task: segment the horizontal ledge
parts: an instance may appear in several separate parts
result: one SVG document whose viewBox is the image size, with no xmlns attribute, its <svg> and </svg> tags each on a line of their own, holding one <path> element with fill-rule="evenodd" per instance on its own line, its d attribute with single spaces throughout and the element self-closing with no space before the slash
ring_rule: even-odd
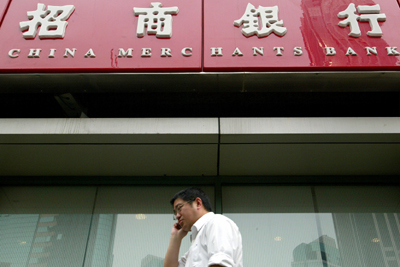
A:
<svg viewBox="0 0 400 267">
<path fill-rule="evenodd" d="M 67 119 L 0 119 L 0 143 L 22 143 L 26 144 L 33 143 L 99 143 L 116 144 L 120 143 L 129 144 L 173 143 L 174 144 L 179 143 L 183 144 L 188 143 L 218 143 L 218 119 L 214 118 L 124 118 L 102 119 L 85 118 L 81 119 L 69 118 Z"/>
<path fill-rule="evenodd" d="M 245 144 L 288 143 L 307 143 L 311 144 L 326 143 L 400 143 L 400 118 L 391 118 L 386 117 L 382 118 L 220 118 L 220 123 L 217 118 L 134 118 L 94 119 L 90 118 L 72 119 L 0 119 L 0 143 L 5 144 L 138 144 L 218 144 Z"/>
<path fill-rule="evenodd" d="M 218 118 L 60 118 L 58 119 L 0 119 L 0 134 L 218 134 Z"/>
<path fill-rule="evenodd" d="M 230 134 L 400 134 L 400 117 L 310 117 L 306 118 L 221 118 L 221 135 Z"/>
<path fill-rule="evenodd" d="M 221 143 L 320 143 L 368 143 L 381 142 L 385 143 L 400 142 L 400 118 L 395 117 L 391 118 L 385 117 L 383 118 L 221 118 L 220 122 L 221 126 Z"/>
</svg>

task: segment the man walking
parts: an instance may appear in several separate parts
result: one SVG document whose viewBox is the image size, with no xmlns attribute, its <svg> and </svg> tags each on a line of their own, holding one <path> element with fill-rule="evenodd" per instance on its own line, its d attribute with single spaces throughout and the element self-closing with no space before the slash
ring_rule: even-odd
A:
<svg viewBox="0 0 400 267">
<path fill-rule="evenodd" d="M 208 196 L 200 189 L 192 187 L 178 192 L 170 201 L 174 210 L 174 217 L 177 221 L 172 228 L 170 241 L 164 261 L 164 267 L 217 267 L 221 266 L 228 267 L 243 267 L 242 258 L 242 239 L 238 228 L 234 222 L 225 216 L 213 213 Z M 184 256 L 179 259 L 179 252 L 182 240 L 186 235 L 191 230 L 191 246 Z"/>
</svg>

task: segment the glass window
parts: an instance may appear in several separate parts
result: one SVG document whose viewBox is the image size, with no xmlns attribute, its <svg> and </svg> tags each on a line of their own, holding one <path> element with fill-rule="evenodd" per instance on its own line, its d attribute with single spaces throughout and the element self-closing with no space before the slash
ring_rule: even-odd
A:
<svg viewBox="0 0 400 267">
<path fill-rule="evenodd" d="M 362 186 L 357 187 L 351 186 L 339 186 L 337 187 L 315 187 L 316 202 L 321 213 L 328 214 L 332 217 L 333 225 L 335 231 L 337 243 L 337 248 L 339 252 L 342 266 L 382 267 L 391 265 L 400 266 L 400 249 L 398 242 L 400 235 L 400 187 L 376 186 L 372 187 Z M 321 223 L 321 228 L 330 228 L 332 227 Z M 391 253 L 387 254 L 386 251 L 394 251 L 395 258 Z"/>
<path fill-rule="evenodd" d="M 82 267 L 87 243 L 95 196 L 96 188 L 91 187 L 0 187 L 0 194 L 0 266 L 23 267 L 32 265 L 39 266 L 72 267 Z M 63 239 L 56 238 L 63 233 Z"/>
<path fill-rule="evenodd" d="M 281 266 L 279 267 L 291 266 L 292 262 L 292 256 L 295 248 L 306 241 L 312 241 L 318 239 L 317 223 L 315 217 L 311 191 L 309 187 L 249 186 L 227 186 L 222 189 L 223 210 L 223 214 L 235 221 L 241 231 L 243 244 L 243 260 L 244 266 Z M 318 255 L 310 255 L 310 257 L 315 257 Z"/>
<path fill-rule="evenodd" d="M 237 223 L 242 233 L 244 256 L 244 266 L 317 267 L 384 267 L 395 262 L 396 266 L 400 266 L 400 248 L 398 245 L 400 232 L 400 191 L 400 187 L 332 186 L 320 186 L 316 187 L 304 186 L 293 187 L 285 186 L 278 187 L 274 186 L 225 186 L 222 193 L 223 213 Z M 390 253 L 386 253 L 389 249 L 395 253 Z"/>
<path fill-rule="evenodd" d="M 32 265 L 62 267 L 162 267 L 173 223 L 172 208 L 169 202 L 171 197 L 186 186 L 114 186 L 80 187 L 0 187 L 0 266 L 19 267 Z M 400 186 L 231 186 L 222 186 L 221 206 L 224 214 L 234 220 L 240 228 L 243 241 L 243 254 L 244 266 L 314 267 L 375 267 L 400 266 Z M 214 186 L 202 186 L 203 190 L 208 194 L 214 207 Z M 189 235 L 182 241 L 181 256 L 190 246 Z"/>
<path fill-rule="evenodd" d="M 56 219 L 55 218 L 54 216 L 42 215 L 40 218 L 40 222 L 43 223 L 48 222 L 52 222 Z"/>
<path fill-rule="evenodd" d="M 44 248 L 45 247 L 35 247 L 33 248 L 32 249 L 32 253 L 39 253 L 43 252 Z"/>
<path fill-rule="evenodd" d="M 143 267 L 162 267 L 166 251 L 169 243 L 171 230 L 173 223 L 173 210 L 169 201 L 176 193 L 185 188 L 184 186 L 176 187 L 150 187 L 100 187 L 98 191 L 94 213 L 91 228 L 88 251 L 86 255 L 85 267 L 130 267 L 134 266 Z M 190 245 L 189 236 L 186 236 L 182 243 L 181 250 L 181 256 L 187 251 Z M 207 194 L 210 198 L 212 205 L 214 205 L 214 191 L 213 187 L 201 187 Z"/>
<path fill-rule="evenodd" d="M 37 232 L 48 232 L 48 227 L 37 227 Z"/>
</svg>

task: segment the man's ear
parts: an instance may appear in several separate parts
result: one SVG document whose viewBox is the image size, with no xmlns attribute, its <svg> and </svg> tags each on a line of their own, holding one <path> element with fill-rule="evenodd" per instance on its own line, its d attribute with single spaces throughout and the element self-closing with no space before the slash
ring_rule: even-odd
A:
<svg viewBox="0 0 400 267">
<path fill-rule="evenodd" d="M 195 200 L 197 210 L 198 208 L 199 210 L 202 206 L 203 208 L 203 204 L 202 201 L 198 196 Z"/>
</svg>

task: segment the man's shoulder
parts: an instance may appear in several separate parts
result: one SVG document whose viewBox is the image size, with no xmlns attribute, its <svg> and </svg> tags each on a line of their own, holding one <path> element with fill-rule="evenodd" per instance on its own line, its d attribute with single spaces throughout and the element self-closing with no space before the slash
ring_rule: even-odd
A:
<svg viewBox="0 0 400 267">
<path fill-rule="evenodd" d="M 220 214 L 214 214 L 214 218 L 212 219 L 217 220 L 226 220 L 231 221 L 231 219 L 230 219 L 224 215 Z"/>
<path fill-rule="evenodd" d="M 205 234 L 206 236 L 210 234 L 210 232 L 212 236 L 216 235 L 222 238 L 240 238 L 241 234 L 240 233 L 239 227 L 229 218 L 223 215 L 217 214 L 215 214 L 211 220 L 205 225 Z"/>
<path fill-rule="evenodd" d="M 214 216 L 210 219 L 209 223 L 213 224 L 217 224 L 230 225 L 236 227 L 238 227 L 237 226 L 234 221 L 227 217 L 223 215 L 219 214 L 214 214 Z"/>
</svg>

